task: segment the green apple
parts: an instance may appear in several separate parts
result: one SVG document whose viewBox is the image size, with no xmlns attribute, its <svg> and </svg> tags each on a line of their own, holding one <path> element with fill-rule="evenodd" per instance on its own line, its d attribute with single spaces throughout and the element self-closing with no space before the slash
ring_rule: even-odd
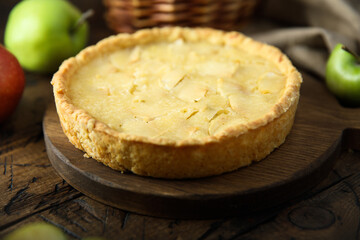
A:
<svg viewBox="0 0 360 240">
<path fill-rule="evenodd" d="M 34 223 L 31 223 L 23 226 L 15 230 L 7 235 L 3 240 L 57 240 L 66 240 L 68 239 L 66 235 L 63 231 L 56 227 L 48 223 L 42 222 L 38 222 Z"/>
<path fill-rule="evenodd" d="M 76 54 L 86 46 L 88 38 L 88 24 L 84 21 L 79 24 L 78 22 L 82 17 L 82 13 L 73 5 L 65 0 L 23 0 L 16 5 L 10 12 L 5 30 L 5 36 L 4 43 L 8 50 L 14 54 L 19 61 L 22 67 L 30 71 L 45 73 L 51 73 L 55 72 L 63 60 Z"/>
<path fill-rule="evenodd" d="M 332 93 L 338 98 L 341 103 L 347 106 L 355 107 L 360 106 L 360 58 L 355 54 L 351 52 L 341 44 L 337 44 L 331 53 L 327 62 L 326 69 L 326 82 L 327 86 Z"/>
</svg>

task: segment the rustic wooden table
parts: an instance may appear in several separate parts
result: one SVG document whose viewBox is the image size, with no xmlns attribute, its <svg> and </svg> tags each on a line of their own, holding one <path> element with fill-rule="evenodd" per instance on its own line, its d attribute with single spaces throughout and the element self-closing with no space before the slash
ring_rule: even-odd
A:
<svg viewBox="0 0 360 240">
<path fill-rule="evenodd" d="M 329 175 L 313 189 L 299 197 L 275 208 L 249 214 L 220 219 L 192 220 L 164 219 L 144 216 L 107 206 L 92 199 L 77 191 L 59 176 L 50 163 L 45 148 L 42 127 L 43 115 L 48 103 L 53 101 L 50 81 L 52 75 L 40 75 L 27 72 L 25 92 L 15 114 L 6 122 L 0 126 L 0 238 L 23 225 L 32 222 L 43 221 L 48 222 L 63 229 L 70 238 L 78 239 L 88 236 L 101 236 L 107 239 L 359 239 L 360 227 L 360 153 L 353 150 L 343 151 Z M 111 34 L 103 22 L 103 9 L 100 1 L 75 1 L 84 10 L 89 7 L 97 9 L 96 14 L 91 21 L 91 44 Z M 2 40 L 7 17 L 11 8 L 19 1 L 0 1 L 0 36 Z"/>
</svg>

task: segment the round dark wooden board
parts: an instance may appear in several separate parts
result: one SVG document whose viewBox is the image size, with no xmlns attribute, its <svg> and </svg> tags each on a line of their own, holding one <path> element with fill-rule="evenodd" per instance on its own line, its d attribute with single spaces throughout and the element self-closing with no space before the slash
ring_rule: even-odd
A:
<svg viewBox="0 0 360 240">
<path fill-rule="evenodd" d="M 350 147 L 359 148 L 360 139 L 356 125 L 360 115 L 358 109 L 347 109 L 340 106 L 335 99 L 331 96 L 322 83 L 315 80 L 310 76 L 304 74 L 304 81 L 301 91 L 301 97 L 292 131 L 283 144 L 264 160 L 233 172 L 217 176 L 198 179 L 176 180 L 157 179 L 138 176 L 131 173 L 121 173 L 113 170 L 92 159 L 83 157 L 84 153 L 72 146 L 62 131 L 54 105 L 49 106 L 44 117 L 43 128 L 47 152 L 52 165 L 63 178 L 72 186 L 90 197 L 109 205 L 129 211 L 147 215 L 170 218 L 213 218 L 229 216 L 272 207 L 296 197 L 313 187 L 324 177 L 329 173 L 338 155 L 344 147 Z"/>
</svg>

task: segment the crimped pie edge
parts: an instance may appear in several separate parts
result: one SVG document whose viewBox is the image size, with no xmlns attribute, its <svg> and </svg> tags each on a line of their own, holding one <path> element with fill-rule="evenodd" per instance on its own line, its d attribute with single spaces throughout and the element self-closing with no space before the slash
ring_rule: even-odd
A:
<svg viewBox="0 0 360 240">
<path fill-rule="evenodd" d="M 84 151 L 90 156 L 114 169 L 123 171 L 129 170 L 137 174 L 142 175 L 165 178 L 188 178 L 208 176 L 228 172 L 262 159 L 283 142 L 291 129 L 294 118 L 299 97 L 299 92 L 302 79 L 300 74 L 293 66 L 290 61 L 279 49 L 256 41 L 238 32 L 225 32 L 208 28 L 195 28 L 165 27 L 141 30 L 133 34 L 120 34 L 106 38 L 98 43 L 83 50 L 76 56 L 64 61 L 51 81 L 53 86 L 55 101 L 61 125 L 65 134 L 76 147 Z M 243 125 L 233 126 L 225 130 L 221 134 L 200 139 L 187 139 L 180 141 L 165 139 L 154 139 L 122 133 L 112 129 L 105 124 L 93 118 L 85 111 L 74 106 L 66 93 L 66 86 L 67 78 L 78 68 L 92 59 L 98 56 L 114 50 L 160 40 L 173 41 L 180 37 L 188 41 L 206 41 L 216 44 L 228 44 L 239 47 L 249 52 L 260 53 L 265 58 L 274 62 L 283 73 L 288 76 L 284 93 L 277 104 L 262 118 Z"/>
</svg>

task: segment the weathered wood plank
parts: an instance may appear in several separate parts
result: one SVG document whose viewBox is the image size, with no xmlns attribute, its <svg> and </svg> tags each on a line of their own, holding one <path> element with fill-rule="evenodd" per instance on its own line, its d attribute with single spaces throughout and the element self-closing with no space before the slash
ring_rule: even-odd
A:
<svg viewBox="0 0 360 240">
<path fill-rule="evenodd" d="M 360 153 L 356 152 L 345 152 L 341 157 L 333 172 L 319 185 L 315 188 L 302 200 L 284 205 L 280 208 L 253 214 L 224 219 L 196 220 L 181 220 L 156 218 L 134 214 L 103 205 L 85 196 L 78 197 L 58 205 L 54 205 L 38 214 L 33 215 L 10 227 L 1 233 L 4 234 L 27 222 L 38 221 L 47 221 L 65 229 L 70 237 L 77 238 L 93 235 L 103 236 L 109 239 L 210 239 L 263 239 L 270 236 L 276 239 L 338 239 L 342 237 L 346 239 L 356 239 L 359 232 L 359 212 L 360 176 L 359 172 L 360 166 L 358 160 Z"/>
<path fill-rule="evenodd" d="M 307 195 L 303 200 L 282 210 L 276 218 L 241 236 L 245 238 L 257 239 L 261 239 L 270 234 L 275 239 L 359 239 L 360 209 L 359 199 L 360 193 L 360 172 L 360 164 L 359 160 L 360 156 L 359 152 L 354 152 L 350 151 L 342 155 L 332 173 L 320 184 L 310 192 Z"/>
</svg>

